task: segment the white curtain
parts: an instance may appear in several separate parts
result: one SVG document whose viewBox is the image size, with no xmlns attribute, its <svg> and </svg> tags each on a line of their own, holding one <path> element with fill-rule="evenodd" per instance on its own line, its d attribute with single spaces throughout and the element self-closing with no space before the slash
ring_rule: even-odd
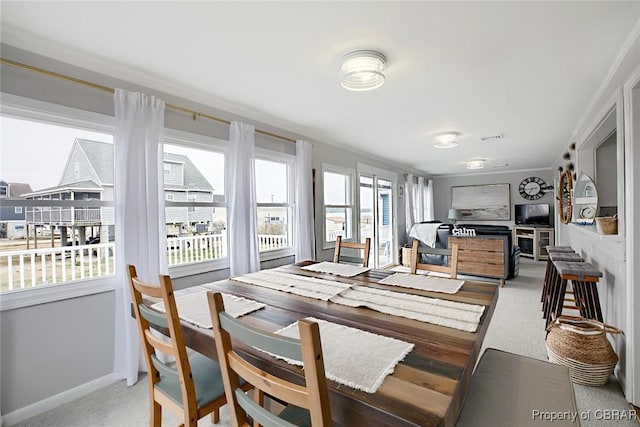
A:
<svg viewBox="0 0 640 427">
<path fill-rule="evenodd" d="M 294 245 L 295 262 L 311 259 L 315 259 L 315 245 L 314 224 L 313 201 L 312 164 L 312 145 L 308 142 L 299 139 L 296 144 L 295 196 Z"/>
<path fill-rule="evenodd" d="M 407 239 L 409 242 L 409 233 L 415 222 L 414 213 L 414 193 L 413 174 L 407 174 L 405 182 L 405 209 L 406 229 Z"/>
<path fill-rule="evenodd" d="M 428 183 L 425 189 L 425 221 L 431 221 L 435 220 L 434 208 L 433 197 L 433 180 L 428 180 Z"/>
<path fill-rule="evenodd" d="M 255 142 L 255 130 L 253 126 L 237 122 L 232 122 L 230 128 L 230 143 L 229 154 L 226 158 L 226 177 L 228 197 L 229 223 L 228 229 L 230 272 L 231 277 L 260 270 L 259 249 L 259 243 L 257 227 L 254 150 Z"/>
<path fill-rule="evenodd" d="M 139 368 L 144 368 L 141 362 L 139 334 L 135 320 L 131 316 L 131 298 L 125 265 L 133 264 L 142 280 L 157 283 L 159 274 L 167 274 L 165 222 L 164 217 L 164 189 L 162 164 L 164 117 L 165 104 L 162 100 L 139 93 L 115 89 L 115 106 L 116 126 L 114 147 L 116 168 L 115 173 L 116 264 L 116 316 L 114 373 L 117 378 L 125 378 L 130 386 L 137 381 Z"/>
<path fill-rule="evenodd" d="M 425 182 L 424 177 L 418 177 L 417 196 L 417 200 L 415 201 L 416 207 L 416 214 L 415 223 L 422 223 L 425 219 L 424 215 L 425 209 L 424 210 L 425 205 L 424 200 L 425 202 Z"/>
</svg>

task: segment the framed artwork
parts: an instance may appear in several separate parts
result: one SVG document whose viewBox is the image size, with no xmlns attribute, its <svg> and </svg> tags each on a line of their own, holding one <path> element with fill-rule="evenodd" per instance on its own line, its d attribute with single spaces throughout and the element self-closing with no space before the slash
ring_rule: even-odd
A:
<svg viewBox="0 0 640 427">
<path fill-rule="evenodd" d="M 503 184 L 494 184 L 463 186 L 451 186 L 451 208 L 460 210 L 462 214 L 462 220 L 510 220 L 510 185 L 507 183 Z"/>
</svg>

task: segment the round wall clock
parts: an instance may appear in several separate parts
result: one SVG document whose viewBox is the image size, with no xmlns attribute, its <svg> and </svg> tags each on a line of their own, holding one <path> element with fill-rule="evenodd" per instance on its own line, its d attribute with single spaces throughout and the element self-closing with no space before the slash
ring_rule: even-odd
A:
<svg viewBox="0 0 640 427">
<path fill-rule="evenodd" d="M 522 180 L 519 186 L 519 192 L 522 197 L 528 200 L 536 200 L 540 198 L 544 195 L 546 190 L 552 189 L 552 186 L 546 184 L 542 178 L 538 177 L 529 177 Z"/>
</svg>

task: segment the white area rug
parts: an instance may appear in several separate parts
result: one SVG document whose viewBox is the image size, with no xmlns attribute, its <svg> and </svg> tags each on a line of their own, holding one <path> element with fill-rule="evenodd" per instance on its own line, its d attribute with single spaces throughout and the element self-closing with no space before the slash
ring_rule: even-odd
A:
<svg viewBox="0 0 640 427">
<path fill-rule="evenodd" d="M 454 294 L 461 288 L 464 283 L 463 280 L 444 278 L 433 276 L 418 275 L 403 273 L 396 273 L 379 281 L 378 283 L 422 290 Z"/>
<path fill-rule="evenodd" d="M 234 277 L 231 279 L 238 281 L 294 294 L 326 301 L 338 294 L 346 289 L 350 288 L 351 284 L 309 277 L 273 270 L 266 270 Z"/>
<path fill-rule="evenodd" d="M 183 320 L 203 328 L 212 328 L 212 324 L 210 311 L 206 294 L 206 290 L 203 291 L 175 297 L 179 317 Z M 235 318 L 239 317 L 265 307 L 265 304 L 257 302 L 252 300 L 223 293 L 222 295 L 226 312 Z M 165 313 L 164 302 L 152 304 L 151 308 Z"/>
<path fill-rule="evenodd" d="M 370 267 L 365 267 L 324 261 L 322 262 L 303 267 L 300 267 L 305 270 L 324 273 L 333 274 L 345 277 L 352 277 L 370 270 Z"/>
<path fill-rule="evenodd" d="M 414 344 L 392 338 L 371 333 L 366 331 L 313 318 L 308 319 L 318 322 L 320 331 L 326 377 L 337 382 L 368 393 L 375 393 L 382 383 L 387 375 L 392 374 L 396 366 L 413 349 Z M 298 321 L 276 332 L 278 334 L 299 339 Z M 302 361 L 287 360 L 288 362 L 302 367 Z"/>
<path fill-rule="evenodd" d="M 353 286 L 352 289 L 347 290 L 332 298 L 331 301 L 340 304 L 356 307 L 366 307 L 384 313 L 408 318 L 470 332 L 475 332 L 484 311 L 484 306 L 456 302 L 372 288 L 361 286 Z"/>
</svg>

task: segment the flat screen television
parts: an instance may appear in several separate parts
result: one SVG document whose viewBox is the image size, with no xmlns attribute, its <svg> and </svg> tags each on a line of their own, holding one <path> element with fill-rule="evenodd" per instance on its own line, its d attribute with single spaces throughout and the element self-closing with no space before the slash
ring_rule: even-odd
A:
<svg viewBox="0 0 640 427">
<path fill-rule="evenodd" d="M 547 203 L 542 203 L 538 204 L 515 204 L 515 223 L 518 225 L 539 225 L 550 226 L 550 205 Z"/>
</svg>

